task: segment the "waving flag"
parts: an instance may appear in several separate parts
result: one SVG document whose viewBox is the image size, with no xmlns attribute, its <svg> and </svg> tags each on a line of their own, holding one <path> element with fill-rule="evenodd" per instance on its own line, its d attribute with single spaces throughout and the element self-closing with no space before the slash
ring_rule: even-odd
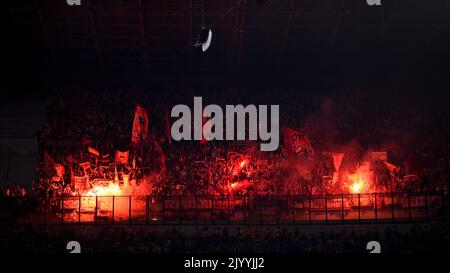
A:
<svg viewBox="0 0 450 273">
<path fill-rule="evenodd" d="M 96 156 L 94 157 L 98 157 L 100 156 L 100 152 L 97 150 L 91 147 L 88 147 L 88 151 L 90 154 Z"/>
<path fill-rule="evenodd" d="M 284 144 L 287 152 L 289 156 L 298 156 L 306 158 L 313 156 L 314 151 L 307 135 L 299 131 L 292 129 L 288 127 L 283 127 L 281 130 L 283 134 L 284 138 Z"/>
<path fill-rule="evenodd" d="M 338 172 L 340 168 L 342 161 L 344 157 L 344 153 L 337 153 L 333 152 L 331 154 L 333 161 L 334 168 L 336 172 Z"/>
<path fill-rule="evenodd" d="M 86 162 L 80 163 L 79 166 L 85 170 L 90 168 L 90 162 L 88 161 Z"/>
<path fill-rule="evenodd" d="M 128 164 L 129 152 L 130 151 L 122 152 L 118 150 L 116 152 L 115 158 L 115 162 L 118 163 L 124 164 Z"/>
<path fill-rule="evenodd" d="M 396 171 L 397 173 L 400 169 L 399 167 L 393 164 L 386 161 L 383 161 L 383 162 L 387 168 L 392 178 L 393 176 L 394 178 Z"/>
<path fill-rule="evenodd" d="M 142 140 L 146 140 L 148 135 L 148 126 L 149 124 L 148 115 L 146 111 L 142 106 L 138 104 L 136 107 L 135 112 L 132 130 L 131 142 L 136 144 L 140 142 Z"/>
</svg>

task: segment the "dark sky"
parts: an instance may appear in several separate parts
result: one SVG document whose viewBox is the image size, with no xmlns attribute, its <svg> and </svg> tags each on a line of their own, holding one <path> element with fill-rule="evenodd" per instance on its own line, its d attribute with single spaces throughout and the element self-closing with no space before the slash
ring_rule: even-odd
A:
<svg viewBox="0 0 450 273">
<path fill-rule="evenodd" d="M 138 86 L 151 90 L 155 82 L 164 85 L 171 84 L 206 88 L 229 85 L 268 86 L 284 88 L 295 88 L 307 93 L 328 92 L 338 92 L 345 89 L 390 91 L 394 87 L 401 92 L 425 93 L 441 100 L 449 86 L 450 58 L 450 21 L 448 1 L 386 1 L 381 8 L 371 8 L 356 1 L 339 1 L 330 0 L 317 2 L 296 1 L 293 9 L 286 9 L 287 4 L 272 2 L 266 6 L 257 6 L 250 0 L 242 13 L 232 12 L 213 31 L 214 35 L 212 47 L 205 54 L 194 51 L 187 42 L 194 37 L 165 28 L 160 28 L 166 21 L 184 30 L 189 27 L 185 21 L 175 21 L 187 11 L 182 1 L 174 1 L 169 8 L 155 1 L 147 8 L 144 0 L 144 27 L 149 36 L 147 42 L 149 59 L 124 58 L 118 52 L 124 55 L 131 54 L 130 49 L 139 48 L 139 42 L 136 38 L 118 39 L 121 32 L 135 16 L 128 4 L 112 1 L 112 9 L 100 1 L 94 1 L 93 11 L 94 28 L 112 34 L 113 38 L 98 37 L 100 57 L 92 46 L 85 45 L 83 39 L 95 40 L 96 36 L 84 34 L 68 40 L 68 33 L 90 27 L 85 17 L 90 9 L 72 10 L 59 2 L 44 1 L 38 6 L 15 3 L 5 9 L 7 20 L 2 61 L 4 69 L 3 96 L 27 98 L 46 94 L 52 87 L 79 84 L 117 87 Z M 210 22 L 219 15 L 212 3 L 206 10 Z M 196 28 L 200 17 L 193 6 L 192 32 L 197 33 Z M 233 16 L 244 16 L 243 22 L 234 24 Z M 314 32 L 321 23 L 326 31 Z M 241 35 L 236 39 L 236 28 Z M 415 86 L 414 91 L 406 86 Z M 288 25 L 290 14 L 293 18 Z"/>
</svg>

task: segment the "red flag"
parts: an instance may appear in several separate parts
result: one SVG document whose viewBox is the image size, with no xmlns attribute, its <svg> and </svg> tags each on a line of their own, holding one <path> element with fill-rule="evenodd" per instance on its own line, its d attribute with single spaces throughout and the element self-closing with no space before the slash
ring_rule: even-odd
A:
<svg viewBox="0 0 450 273">
<path fill-rule="evenodd" d="M 299 131 L 292 129 L 288 127 L 283 127 L 281 130 L 283 134 L 284 138 L 284 144 L 286 149 L 289 156 L 301 156 L 306 158 L 312 156 L 314 152 L 308 137 L 303 133 Z"/>
<path fill-rule="evenodd" d="M 97 157 L 101 156 L 100 155 L 100 152 L 97 150 L 91 147 L 88 147 L 88 152 L 93 155 Z"/>
<path fill-rule="evenodd" d="M 148 135 L 148 123 L 149 125 L 148 115 L 146 111 L 142 106 L 138 104 L 136 107 L 135 112 L 132 131 L 131 142 L 136 144 L 140 142 L 140 140 L 146 140 Z"/>
<path fill-rule="evenodd" d="M 338 153 L 333 152 L 331 155 L 333 160 L 333 164 L 336 172 L 338 172 L 341 165 L 342 161 L 344 157 L 344 153 Z"/>
<path fill-rule="evenodd" d="M 129 152 L 130 151 L 122 152 L 118 150 L 116 152 L 115 158 L 115 162 L 123 164 L 128 164 Z"/>
<path fill-rule="evenodd" d="M 88 161 L 86 162 L 80 163 L 79 166 L 85 170 L 89 168 L 90 166 L 90 162 Z"/>
<path fill-rule="evenodd" d="M 157 140 L 153 137 L 153 138 L 155 145 L 155 149 L 157 152 L 159 156 L 159 162 L 160 168 L 163 173 L 165 173 L 166 167 L 165 160 L 166 162 L 166 156 L 162 148 Z"/>
<path fill-rule="evenodd" d="M 399 171 L 399 167 L 386 161 L 383 161 L 383 162 L 389 171 L 389 172 L 392 178 L 393 177 L 395 176 L 395 172 L 398 172 Z"/>
</svg>

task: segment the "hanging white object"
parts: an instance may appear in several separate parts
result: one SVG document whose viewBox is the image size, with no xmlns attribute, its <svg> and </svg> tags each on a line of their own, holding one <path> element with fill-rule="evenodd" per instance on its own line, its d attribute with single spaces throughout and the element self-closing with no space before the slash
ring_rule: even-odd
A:
<svg viewBox="0 0 450 273">
<path fill-rule="evenodd" d="M 203 43 L 202 44 L 202 51 L 204 52 L 210 47 L 212 39 L 212 32 L 210 28 L 208 31 L 208 36 L 205 42 Z"/>
</svg>

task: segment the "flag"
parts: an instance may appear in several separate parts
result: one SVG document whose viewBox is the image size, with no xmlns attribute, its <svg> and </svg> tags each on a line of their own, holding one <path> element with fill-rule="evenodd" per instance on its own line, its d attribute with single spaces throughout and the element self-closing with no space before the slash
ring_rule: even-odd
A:
<svg viewBox="0 0 450 273">
<path fill-rule="evenodd" d="M 45 175 L 49 178 L 51 178 L 55 175 L 54 162 L 51 156 L 45 151 L 44 152 L 44 171 Z"/>
<path fill-rule="evenodd" d="M 393 177 L 395 176 L 395 172 L 398 172 L 400 168 L 397 166 L 386 161 L 383 161 L 383 162 L 389 171 L 389 172 L 392 178 Z"/>
<path fill-rule="evenodd" d="M 155 145 L 155 149 L 156 151 L 159 156 L 159 164 L 160 170 L 164 173 L 165 173 L 166 167 L 166 156 L 161 146 L 154 136 L 153 139 Z"/>
<path fill-rule="evenodd" d="M 80 163 L 79 166 L 85 170 L 89 168 L 90 168 L 90 162 L 88 161 L 86 162 Z"/>
<path fill-rule="evenodd" d="M 334 167 L 336 172 L 338 172 L 344 156 L 344 153 L 336 153 L 335 152 L 331 153 L 331 154 L 333 161 Z"/>
<path fill-rule="evenodd" d="M 115 161 L 116 163 L 127 164 L 128 164 L 129 152 L 129 151 L 122 152 L 118 150 L 116 150 Z"/>
<path fill-rule="evenodd" d="M 100 152 L 97 150 L 91 147 L 88 147 L 88 151 L 90 154 L 96 156 L 94 157 L 98 157 L 100 156 Z"/>
<path fill-rule="evenodd" d="M 55 175 L 54 176 L 56 175 L 58 177 L 62 177 L 65 173 L 65 167 L 61 164 L 58 163 L 54 164 Z"/>
<path fill-rule="evenodd" d="M 306 158 L 313 156 L 314 151 L 307 135 L 299 131 L 292 129 L 288 127 L 283 127 L 281 130 L 283 134 L 284 138 L 284 143 L 288 156 L 300 156 Z"/>
<path fill-rule="evenodd" d="M 146 140 L 148 135 L 148 123 L 149 125 L 148 115 L 146 111 L 142 106 L 138 104 L 136 107 L 135 112 L 132 130 L 131 141 L 131 142 L 136 144 L 140 142 L 142 140 Z"/>
</svg>

